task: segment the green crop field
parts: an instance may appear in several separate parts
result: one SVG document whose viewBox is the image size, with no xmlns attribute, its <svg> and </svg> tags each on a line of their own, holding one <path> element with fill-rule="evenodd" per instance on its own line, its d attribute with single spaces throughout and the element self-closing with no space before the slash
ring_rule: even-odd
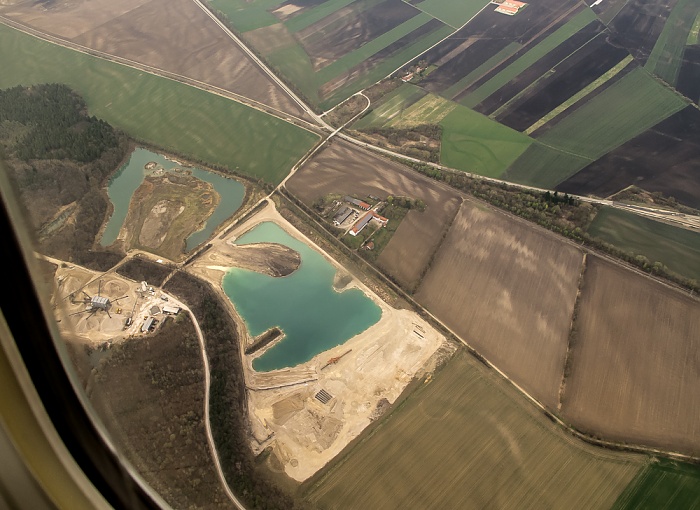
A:
<svg viewBox="0 0 700 510">
<path fill-rule="evenodd" d="M 255 2 L 250 2 L 246 0 L 208 0 L 207 3 L 215 10 L 217 10 L 223 14 L 230 20 L 237 31 L 243 32 L 271 25 L 280 21 L 268 11 L 283 3 L 279 0 L 255 0 Z"/>
<path fill-rule="evenodd" d="M 460 101 L 465 106 L 472 107 L 478 104 L 516 77 L 540 59 L 597 18 L 591 9 L 585 9 L 553 33 L 508 66 Z"/>
<path fill-rule="evenodd" d="M 507 170 L 501 177 L 507 180 L 532 186 L 550 189 L 586 166 L 593 161 L 590 159 L 563 152 L 543 145 L 539 143 L 533 143 Z"/>
<path fill-rule="evenodd" d="M 378 65 L 367 71 L 358 78 L 344 86 L 340 88 L 319 104 L 322 109 L 327 109 L 334 106 L 351 95 L 365 88 L 382 79 L 403 65 L 447 36 L 453 31 L 449 26 L 444 26 L 439 29 L 422 37 L 412 44 L 390 58 L 383 61 Z"/>
<path fill-rule="evenodd" d="M 552 120 L 592 92 L 610 80 L 618 74 L 631 63 L 634 59 L 630 54 L 612 68 L 591 83 L 549 112 L 524 131 L 524 133 L 529 135 Z"/>
<path fill-rule="evenodd" d="M 455 103 L 447 100 L 439 96 L 433 94 L 429 94 L 414 103 L 408 108 L 392 119 L 387 125 L 392 127 L 405 128 L 422 124 L 438 124 L 451 112 L 459 106 Z"/>
<path fill-rule="evenodd" d="M 353 125 L 353 129 L 364 129 L 370 127 L 382 127 L 404 111 L 407 105 L 410 105 L 426 94 L 422 89 L 410 84 L 404 84 L 383 97 L 378 105 L 373 105 L 372 111 L 363 117 Z"/>
<path fill-rule="evenodd" d="M 416 7 L 449 25 L 456 29 L 460 27 L 468 21 L 482 9 L 489 4 L 489 0 L 462 0 L 457 2 L 450 0 L 425 0 L 415 5 Z"/>
<path fill-rule="evenodd" d="M 606 207 L 601 210 L 591 224 L 588 231 L 592 235 L 621 249 L 636 255 L 643 255 L 652 263 L 658 261 L 667 266 L 670 270 L 688 278 L 700 281 L 700 233 L 694 232 L 666 224 L 625 211 Z"/>
<path fill-rule="evenodd" d="M 700 509 L 700 468 L 696 466 L 665 461 L 661 461 L 649 466 L 640 472 L 615 502 L 612 510 L 683 510 Z"/>
<path fill-rule="evenodd" d="M 609 508 L 642 467 L 643 457 L 603 450 L 576 440 L 558 429 L 512 388 L 461 350 L 428 384 L 419 383 L 418 388 L 396 409 L 377 426 L 344 452 L 330 468 L 307 486 L 304 497 L 321 508 L 424 509 L 500 508 L 505 509 L 578 508 Z"/>
<path fill-rule="evenodd" d="M 686 43 L 689 37 L 700 6 L 700 0 L 680 0 L 673 9 L 646 63 L 645 68 L 658 76 L 671 85 L 675 85 L 679 72 Z"/>
<path fill-rule="evenodd" d="M 0 26 L 0 88 L 54 82 L 65 83 L 84 97 L 91 113 L 138 139 L 210 164 L 220 165 L 247 175 L 274 183 L 281 181 L 295 163 L 319 139 L 316 135 L 244 105 L 173 81 L 47 43 L 4 26 Z"/>
<path fill-rule="evenodd" d="M 688 45 L 694 45 L 700 43 L 700 12 L 698 12 L 696 16 L 693 24 L 687 38 L 686 43 Z"/>
<path fill-rule="evenodd" d="M 285 25 L 290 32 L 294 33 L 302 30 L 340 9 L 350 4 L 356 0 L 328 0 L 296 16 L 285 22 Z"/>
<path fill-rule="evenodd" d="M 637 68 L 567 117 L 538 139 L 545 144 L 576 154 L 593 159 L 597 159 L 618 146 L 650 128 L 674 113 L 686 107 L 688 103 L 679 95 L 652 77 L 642 68 Z"/>
<path fill-rule="evenodd" d="M 454 168 L 491 177 L 498 177 L 534 142 L 531 138 L 496 122 L 483 115 L 458 105 L 440 123 L 443 129 L 440 158 L 442 164 Z"/>
<path fill-rule="evenodd" d="M 256 48 L 275 71 L 284 77 L 311 103 L 324 110 L 333 107 L 354 93 L 380 80 L 450 34 L 454 29 L 447 25 L 438 25 L 391 56 L 382 59 L 363 69 L 362 64 L 379 52 L 433 20 L 433 16 L 422 12 L 369 41 L 364 41 L 355 48 L 320 69 L 315 69 L 311 59 L 294 34 L 310 27 L 344 8 L 354 8 L 355 14 L 376 6 L 380 0 L 368 0 L 357 2 L 349 0 L 330 0 L 308 8 L 282 22 L 270 12 L 285 3 L 280 0 L 256 0 L 252 2 L 241 0 L 211 0 L 210 5 L 227 17 L 230 23 L 252 47 Z M 352 75 L 346 80 L 345 75 L 352 70 Z M 329 90 L 323 91 L 324 84 Z M 349 20 L 353 16 L 345 15 Z"/>
<path fill-rule="evenodd" d="M 512 42 L 502 50 L 452 85 L 439 94 L 448 99 L 452 99 L 457 95 L 498 64 L 518 51 L 523 46 L 517 43 Z"/>
</svg>

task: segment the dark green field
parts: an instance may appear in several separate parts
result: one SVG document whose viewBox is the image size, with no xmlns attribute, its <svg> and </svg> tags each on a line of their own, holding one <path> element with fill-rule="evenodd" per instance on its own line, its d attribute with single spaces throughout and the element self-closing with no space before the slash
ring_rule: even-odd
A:
<svg viewBox="0 0 700 510">
<path fill-rule="evenodd" d="M 643 509 L 654 510 L 683 510 L 700 509 L 700 467 L 686 464 L 679 464 L 668 461 L 664 461 L 651 465 L 640 472 L 615 502 L 612 510 L 639 510 Z"/>
<path fill-rule="evenodd" d="M 75 90 L 85 99 L 91 114 L 104 120 L 135 138 L 209 164 L 218 165 L 273 183 L 281 181 L 295 163 L 319 139 L 316 135 L 264 113 L 228 99 L 173 81 L 44 42 L 2 25 L 0 31 L 0 88 L 54 82 L 63 83 Z"/>
<path fill-rule="evenodd" d="M 694 232 L 642 217 L 632 213 L 606 207 L 599 212 L 589 228 L 590 234 L 623 250 L 646 257 L 652 264 L 657 261 L 667 266 L 670 270 L 688 278 L 700 281 L 700 233 Z"/>
</svg>

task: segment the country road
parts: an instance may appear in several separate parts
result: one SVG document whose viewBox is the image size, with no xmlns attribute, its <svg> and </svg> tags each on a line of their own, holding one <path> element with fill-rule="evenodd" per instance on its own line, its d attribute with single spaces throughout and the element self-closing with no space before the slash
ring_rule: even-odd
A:
<svg viewBox="0 0 700 510">
<path fill-rule="evenodd" d="M 66 48 L 175 81 L 233 100 L 317 134 L 321 131 L 331 132 L 312 152 L 316 153 L 333 136 L 337 136 L 353 144 L 397 159 L 430 166 L 443 171 L 461 173 L 472 178 L 525 190 L 539 192 L 554 191 L 548 189 L 535 187 L 471 173 L 434 163 L 430 163 L 364 142 L 342 132 L 351 121 L 336 129 L 328 124 L 305 103 L 281 80 L 234 34 L 199 0 L 192 0 L 233 40 L 260 69 L 307 113 L 317 124 L 308 121 L 280 111 L 270 106 L 232 92 L 175 73 L 86 47 L 22 24 L 0 15 L 0 23 L 27 34 Z M 700 232 L 700 216 L 683 214 L 656 208 L 639 205 L 632 206 L 602 198 L 570 194 L 574 199 L 595 204 L 610 206 L 696 232 Z M 292 168 L 289 174 L 277 188 L 281 187 L 311 156 L 307 153 Z M 369 108 L 369 98 L 360 91 L 354 95 L 362 95 L 368 99 L 368 105 L 358 117 Z"/>
</svg>

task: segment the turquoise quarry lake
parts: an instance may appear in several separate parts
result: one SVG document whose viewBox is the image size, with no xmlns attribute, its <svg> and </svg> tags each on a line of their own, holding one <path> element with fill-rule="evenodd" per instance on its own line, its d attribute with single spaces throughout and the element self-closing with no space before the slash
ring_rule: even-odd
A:
<svg viewBox="0 0 700 510">
<path fill-rule="evenodd" d="M 131 155 L 127 163 L 120 168 L 111 180 L 108 186 L 108 195 L 114 207 L 114 211 L 105 229 L 100 242 L 102 246 L 107 246 L 113 243 L 117 238 L 128 212 L 129 205 L 134 193 L 144 180 L 147 175 L 152 174 L 155 170 L 146 170 L 145 165 L 150 162 L 158 163 L 157 169 L 171 171 L 177 168 L 182 168 L 182 165 L 168 159 L 164 156 L 142 148 L 137 148 Z M 243 201 L 245 189 L 241 183 L 233 179 L 229 179 L 218 174 L 193 167 L 186 167 L 194 177 L 211 184 L 221 197 L 220 203 L 209 218 L 202 229 L 190 235 L 186 241 L 186 252 L 191 250 L 206 240 L 221 223 L 235 213 L 240 207 Z"/>
<path fill-rule="evenodd" d="M 297 251 L 301 257 L 301 267 L 287 277 L 274 277 L 239 268 L 232 268 L 223 279 L 223 288 L 246 323 L 251 336 L 257 336 L 275 325 L 284 331 L 286 337 L 253 361 L 253 369 L 262 372 L 291 367 L 308 361 L 318 354 L 343 343 L 378 322 L 381 317 L 381 308 L 359 289 L 351 289 L 338 293 L 333 287 L 336 268 L 318 252 L 290 235 L 273 222 L 263 222 L 236 240 L 236 244 L 249 244 L 267 242 L 285 245 Z"/>
</svg>

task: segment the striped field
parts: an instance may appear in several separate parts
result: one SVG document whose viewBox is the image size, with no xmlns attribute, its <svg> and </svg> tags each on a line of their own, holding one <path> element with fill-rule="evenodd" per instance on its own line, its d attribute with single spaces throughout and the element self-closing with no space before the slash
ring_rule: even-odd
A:
<svg viewBox="0 0 700 510">
<path fill-rule="evenodd" d="M 424 509 L 469 508 L 535 509 L 548 508 L 609 508 L 643 465 L 641 457 L 607 451 L 581 443 L 560 431 L 511 389 L 462 351 L 427 384 L 423 384 L 381 424 L 348 451 L 344 452 L 334 466 L 316 481 L 306 493 L 306 499 L 324 508 L 371 508 L 377 510 L 417 508 Z"/>
</svg>

